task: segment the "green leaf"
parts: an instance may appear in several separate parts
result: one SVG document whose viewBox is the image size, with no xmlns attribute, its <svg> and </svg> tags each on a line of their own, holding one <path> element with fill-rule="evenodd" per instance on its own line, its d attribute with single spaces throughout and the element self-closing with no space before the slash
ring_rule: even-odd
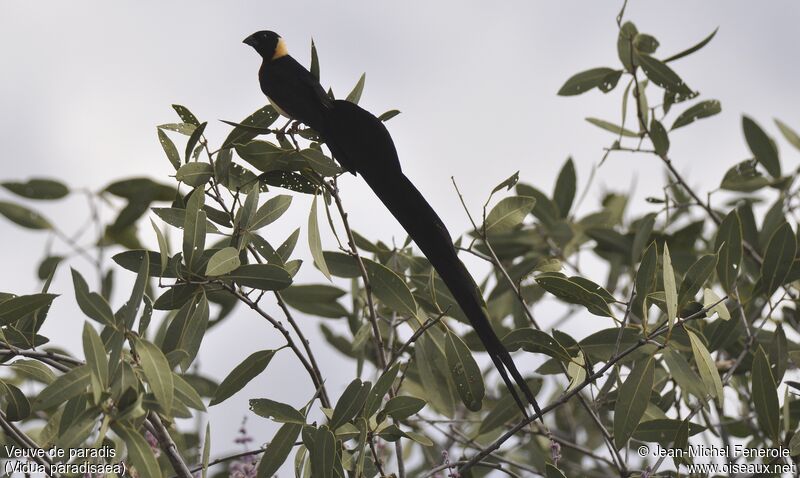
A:
<svg viewBox="0 0 800 478">
<path fill-rule="evenodd" d="M 192 133 L 187 141 L 184 158 L 186 163 L 189 163 L 193 151 L 200 140 L 207 124 L 208 123 L 204 122 L 196 127 Z"/>
<path fill-rule="evenodd" d="M 448 331 L 445 344 L 445 350 L 448 367 L 460 397 L 467 408 L 472 411 L 480 411 L 485 392 L 483 380 L 480 369 L 471 354 L 469 350 L 460 337 Z"/>
<path fill-rule="evenodd" d="M 564 163 L 557 179 L 553 195 L 553 202 L 557 205 L 562 218 L 566 218 L 572 206 L 575 197 L 577 178 L 574 163 L 571 157 Z"/>
<path fill-rule="evenodd" d="M 714 361 L 702 341 L 694 332 L 687 330 L 690 340 L 694 358 L 703 383 L 706 388 L 706 392 L 716 399 L 718 403 L 722 406 L 724 396 L 720 377 Z"/>
<path fill-rule="evenodd" d="M 200 122 L 192 112 L 186 107 L 182 105 L 178 104 L 173 104 L 172 107 L 177 114 L 183 123 L 191 124 L 196 126 L 200 126 Z"/>
<path fill-rule="evenodd" d="M 99 392 L 104 391 L 109 382 L 108 358 L 102 340 L 93 327 L 87 322 L 85 322 L 82 336 L 83 348 L 87 363 L 93 375 L 98 381 L 102 388 Z M 100 397 L 98 392 L 97 397 Z"/>
<path fill-rule="evenodd" d="M 360 100 L 363 90 L 365 82 L 365 73 L 362 74 L 357 83 L 354 87 L 352 91 L 347 95 L 346 100 L 352 103 L 358 104 Z"/>
<path fill-rule="evenodd" d="M 707 393 L 703 385 L 702 379 L 691 368 L 689 363 L 680 352 L 670 347 L 662 356 L 666 364 L 669 369 L 670 375 L 677 383 L 680 387 L 682 392 L 692 394 L 700 400 L 704 401 Z"/>
<path fill-rule="evenodd" d="M 759 161 L 773 178 L 779 178 L 781 175 L 781 167 L 777 148 L 774 142 L 753 119 L 743 114 L 742 121 L 742 125 L 746 141 L 755 159 Z"/>
<path fill-rule="evenodd" d="M 291 285 L 292 281 L 290 274 L 284 269 L 278 266 L 270 264 L 250 264 L 241 266 L 234 271 L 224 277 L 236 281 L 239 285 L 264 290 L 281 290 Z"/>
<path fill-rule="evenodd" d="M 279 469 L 288 457 L 294 446 L 294 444 L 302 429 L 302 425 L 294 423 L 287 423 L 280 428 L 274 437 L 267 446 L 258 466 L 257 478 L 271 478 Z"/>
<path fill-rule="evenodd" d="M 48 200 L 61 199 L 69 194 L 69 188 L 62 182 L 50 179 L 40 178 L 34 178 L 24 182 L 2 182 L 0 185 L 16 195 L 30 199 Z"/>
<path fill-rule="evenodd" d="M 169 137 L 161 128 L 157 128 L 158 138 L 161 145 L 168 159 L 175 169 L 178 170 L 181 165 L 181 160 L 180 155 L 173 141 Z"/>
<path fill-rule="evenodd" d="M 74 269 L 71 269 L 75 293 L 77 302 L 82 312 L 88 317 L 105 325 L 113 327 L 116 326 L 114 314 L 110 306 L 102 296 L 95 292 L 90 291 L 86 282 L 79 272 Z"/>
<path fill-rule="evenodd" d="M 141 339 L 135 339 L 136 351 L 139 357 L 141 366 L 148 383 L 159 404 L 165 411 L 169 412 L 172 408 L 174 393 L 174 386 L 172 378 L 172 372 L 166 358 L 160 349 L 156 345 Z"/>
<path fill-rule="evenodd" d="M 186 217 L 186 213 L 185 209 L 175 208 L 169 207 L 171 208 L 152 208 L 150 209 L 166 223 L 177 228 L 182 229 L 184 228 Z M 207 220 L 205 225 L 207 233 L 220 233 L 219 229 L 211 222 Z"/>
<path fill-rule="evenodd" d="M 249 227 L 250 232 L 270 224 L 282 216 L 290 206 L 292 201 L 292 196 L 286 195 L 278 195 L 266 201 L 256 212 L 253 220 Z"/>
<path fill-rule="evenodd" d="M 656 153 L 660 156 L 666 156 L 669 150 L 670 144 L 667 132 L 662 124 L 654 118 L 652 118 L 650 126 L 650 134 Z"/>
<path fill-rule="evenodd" d="M 91 371 L 88 366 L 83 365 L 76 367 L 55 379 L 52 383 L 43 389 L 36 398 L 34 403 L 37 410 L 45 410 L 59 405 L 84 392 L 90 383 Z"/>
<path fill-rule="evenodd" d="M 687 271 L 681 284 L 679 289 L 678 302 L 679 309 L 688 302 L 699 291 L 714 272 L 717 262 L 716 254 L 705 254 L 698 259 Z"/>
<path fill-rule="evenodd" d="M 715 248 L 718 252 L 718 260 L 716 268 L 720 283 L 727 293 L 731 293 L 739 273 L 743 253 L 742 242 L 742 232 L 741 225 L 737 210 L 734 209 L 724 218 L 718 229 L 715 244 Z"/>
<path fill-rule="evenodd" d="M 792 266 L 793 260 L 797 252 L 797 247 L 796 236 L 789 223 L 784 222 L 773 234 L 766 248 L 761 268 L 761 274 L 760 281 L 765 290 L 767 296 L 771 296 L 774 291 L 783 284 L 784 284 Z"/>
<path fill-rule="evenodd" d="M 660 44 L 656 38 L 651 35 L 642 33 L 637 33 L 633 40 L 633 45 L 637 52 L 649 55 L 654 54 Z"/>
<path fill-rule="evenodd" d="M 198 392 L 185 380 L 178 374 L 173 372 L 172 376 L 175 387 L 175 398 L 185 405 L 199 411 L 205 411 L 206 408 Z"/>
<path fill-rule="evenodd" d="M 498 428 L 507 423 L 518 420 L 521 416 L 521 411 L 510 394 L 503 396 L 484 418 L 478 431 L 478 435 L 482 435 Z"/>
<path fill-rule="evenodd" d="M 521 196 L 511 196 L 501 199 L 492 209 L 487 216 L 483 228 L 485 232 L 494 234 L 508 232 L 520 225 L 526 216 L 531 212 L 537 202 L 533 197 Z"/>
<path fill-rule="evenodd" d="M 314 42 L 312 38 L 311 47 L 311 59 L 310 72 L 318 82 L 320 79 L 320 68 L 318 55 L 316 47 Z"/>
<path fill-rule="evenodd" d="M 720 185 L 720 188 L 731 191 L 746 192 L 753 192 L 770 185 L 771 181 L 763 175 L 756 167 L 759 163 L 755 160 L 745 160 L 732 167 L 726 172 Z"/>
<path fill-rule="evenodd" d="M 17 373 L 25 377 L 42 383 L 48 385 L 56 379 L 56 375 L 47 366 L 36 360 L 20 359 L 22 360 L 16 360 L 11 366 Z"/>
<path fill-rule="evenodd" d="M 0 302 L 0 326 L 10 325 L 41 308 L 49 306 L 58 295 L 54 294 L 32 294 L 9 298 L 9 299 Z"/>
<path fill-rule="evenodd" d="M 52 225 L 46 218 L 37 212 L 17 204 L 3 201 L 0 201 L 0 214 L 4 216 L 11 221 L 22 227 L 36 230 L 51 229 Z"/>
<path fill-rule="evenodd" d="M 752 380 L 751 394 L 757 419 L 762 431 L 778 444 L 780 437 L 780 416 L 777 392 L 777 386 L 770 367 L 769 361 L 763 349 L 760 345 L 754 355 L 751 374 Z"/>
<path fill-rule="evenodd" d="M 402 112 L 398 111 L 400 110 L 392 109 L 381 114 L 378 118 L 379 119 L 383 122 L 385 122 L 400 114 Z"/>
<path fill-rule="evenodd" d="M 774 119 L 775 122 L 780 131 L 788 142 L 800 151 L 800 135 L 794 130 L 784 123 L 777 119 Z"/>
<path fill-rule="evenodd" d="M 710 289 L 706 288 L 704 292 L 703 304 L 704 308 L 712 307 L 709 312 L 712 313 L 717 313 L 719 317 L 724 320 L 728 320 L 731 318 L 730 314 L 723 300 L 721 303 L 721 298 Z"/>
<path fill-rule="evenodd" d="M 303 157 L 292 149 L 285 149 L 267 141 L 258 140 L 254 140 L 243 144 L 237 143 L 235 146 L 237 154 L 243 159 L 260 171 L 267 172 L 279 170 L 284 171 L 299 171 L 306 167 L 308 163 Z"/>
<path fill-rule="evenodd" d="M 697 120 L 709 117 L 717 114 L 721 112 L 721 104 L 719 100 L 704 100 L 692 106 L 679 115 L 673 123 L 671 130 L 673 130 L 690 124 Z"/>
<path fill-rule="evenodd" d="M 398 396 L 391 398 L 381 412 L 381 415 L 386 416 L 388 415 L 397 420 L 403 420 L 415 414 L 424 408 L 426 404 L 426 401 L 415 397 L 407 396 Z"/>
<path fill-rule="evenodd" d="M 160 260 L 160 275 L 164 275 L 163 274 L 167 267 L 169 259 L 169 251 L 165 236 L 160 229 L 151 218 L 151 225 L 154 230 L 156 234 L 159 248 Z"/>
<path fill-rule="evenodd" d="M 642 68 L 649 79 L 659 86 L 666 90 L 684 95 L 691 95 L 692 91 L 674 71 L 662 62 L 648 55 L 638 55 L 638 59 Z"/>
<path fill-rule="evenodd" d="M 5 395 L 6 399 L 6 418 L 10 421 L 19 421 L 29 417 L 31 413 L 31 405 L 29 400 L 21 390 L 12 384 L 0 382 L 0 386 L 4 387 L 6 391 Z"/>
<path fill-rule="evenodd" d="M 379 263 L 366 259 L 362 259 L 374 294 L 383 304 L 399 313 L 409 316 L 416 316 L 417 312 L 417 307 L 416 302 L 405 281 L 393 271 Z"/>
<path fill-rule="evenodd" d="M 634 132 L 612 123 L 601 119 L 590 117 L 585 118 L 585 120 L 590 123 L 600 128 L 605 130 L 622 136 L 629 137 L 639 137 L 639 135 Z"/>
<path fill-rule="evenodd" d="M 686 50 L 680 52 L 665 59 L 664 63 L 670 62 L 689 55 L 697 51 L 703 47 L 711 41 L 718 31 L 717 27 L 713 32 L 700 42 Z"/>
<path fill-rule="evenodd" d="M 68 428 L 59 435 L 57 442 L 58 447 L 67 450 L 74 449 L 86 441 L 97 426 L 98 417 L 100 414 L 100 410 L 94 407 L 85 410 L 71 422 Z"/>
<path fill-rule="evenodd" d="M 545 472 L 546 470 L 545 477 L 548 478 L 567 478 L 565 474 L 559 469 L 554 465 L 550 463 L 545 463 Z"/>
<path fill-rule="evenodd" d="M 186 265 L 190 271 L 194 271 L 205 248 L 206 230 L 205 232 L 206 214 L 202 209 L 204 204 L 204 192 L 203 187 L 197 187 L 191 194 L 186 206 L 186 211 L 183 235 L 183 258 Z"/>
<path fill-rule="evenodd" d="M 396 363 L 391 368 L 383 373 L 378 379 L 375 384 L 371 389 L 365 403 L 363 416 L 367 418 L 371 417 L 380 407 L 383 397 L 388 393 L 396 378 L 400 367 L 400 363 Z"/>
<path fill-rule="evenodd" d="M 521 348 L 527 352 L 534 353 L 541 353 L 565 362 L 569 361 L 571 357 L 568 351 L 551 336 L 543 331 L 531 328 L 524 328 L 511 331 L 502 338 L 502 343 L 509 352 L 513 352 Z"/>
<path fill-rule="evenodd" d="M 259 133 L 245 127 L 267 128 L 280 116 L 270 104 L 259 109 L 239 123 L 242 126 L 236 126 L 227 137 L 220 148 L 225 149 L 229 148 L 235 144 L 244 144 L 256 137 Z"/>
<path fill-rule="evenodd" d="M 625 22 L 620 28 L 617 43 L 618 56 L 626 71 L 633 73 L 635 64 L 635 55 L 633 55 L 633 41 L 638 32 L 634 24 L 630 22 Z"/>
<path fill-rule="evenodd" d="M 192 187 L 196 187 L 206 184 L 213 175 L 214 173 L 213 168 L 210 163 L 200 162 L 191 162 L 180 167 L 176 172 L 176 179 Z"/>
<path fill-rule="evenodd" d="M 519 179 L 519 170 L 512 175 L 503 181 L 494 188 L 491 193 L 492 195 L 497 192 L 501 191 L 503 189 L 509 190 L 515 185 L 516 185 Z"/>
<path fill-rule="evenodd" d="M 324 177 L 334 176 L 341 173 L 342 169 L 338 166 L 334 160 L 325 155 L 322 151 L 312 148 L 301 150 L 300 155 L 306 162 L 309 167 Z"/>
<path fill-rule="evenodd" d="M 211 406 L 215 405 L 224 401 L 239 391 L 252 380 L 264 371 L 272 359 L 276 351 L 274 350 L 264 350 L 253 353 L 231 371 L 218 387 L 210 403 Z"/>
<path fill-rule="evenodd" d="M 660 419 L 642 421 L 633 435 L 634 439 L 642 441 L 668 444 L 672 442 L 679 429 L 685 422 L 681 420 L 671 419 Z M 705 427 L 692 423 L 688 423 L 688 434 L 695 435 L 705 430 Z"/>
<path fill-rule="evenodd" d="M 263 399 L 251 399 L 249 402 L 251 411 L 260 416 L 281 423 L 292 423 L 301 425 L 305 424 L 306 419 L 303 413 L 291 406 L 287 404 L 271 400 L 272 399 L 261 398 Z"/>
<path fill-rule="evenodd" d="M 607 78 L 617 74 L 618 70 L 606 67 L 600 67 L 587 70 L 576 74 L 569 78 L 560 89 L 557 94 L 560 96 L 569 96 L 578 95 L 597 87 L 601 87 L 604 83 L 609 81 Z"/>
<path fill-rule="evenodd" d="M 645 412 L 653 386 L 654 376 L 654 360 L 651 356 L 645 359 L 636 362 L 631 372 L 620 387 L 614 413 L 614 443 L 618 449 L 623 447 L 638 426 Z"/>
<path fill-rule="evenodd" d="M 181 370 L 186 371 L 197 356 L 203 338 L 207 328 L 209 316 L 209 304 L 206 295 L 202 293 L 198 296 L 193 296 L 182 306 L 169 325 L 163 339 L 162 350 L 167 353 L 179 350 L 186 354 L 180 362 Z"/>
<path fill-rule="evenodd" d="M 335 474 L 334 472 L 336 457 L 336 440 L 334 435 L 329 428 L 323 425 L 316 429 L 313 440 L 313 447 L 309 446 L 310 457 L 311 461 L 311 475 L 315 478 L 334 478 Z"/>
<path fill-rule="evenodd" d="M 330 427 L 333 431 L 348 422 L 358 414 L 362 409 L 369 395 L 371 388 L 371 382 L 363 382 L 359 379 L 354 379 L 347 387 L 337 402 L 333 411 L 329 424 Z"/>
<path fill-rule="evenodd" d="M 600 316 L 613 317 L 612 313 L 603 297 L 596 293 L 588 290 L 582 286 L 558 273 L 543 273 L 536 277 L 536 282 L 544 289 L 559 298 L 567 302 L 585 306 L 590 313 Z"/>
<path fill-rule="evenodd" d="M 233 247 L 226 247 L 216 252 L 211 258 L 210 258 L 206 267 L 205 275 L 210 276 L 217 276 L 227 274 L 237 269 L 241 264 L 239 256 L 239 251 Z"/>
<path fill-rule="evenodd" d="M 312 257 L 316 266 L 328 280 L 331 280 L 331 276 L 328 270 L 323 253 L 322 248 L 319 227 L 317 217 L 317 197 L 315 194 L 311 207 L 308 220 L 308 241 Z"/>
<path fill-rule="evenodd" d="M 113 429 L 125 443 L 128 455 L 128 459 L 137 470 L 140 476 L 146 477 L 159 478 L 163 476 L 157 461 L 149 444 L 142 435 L 135 430 L 126 426 L 117 426 Z"/>
<path fill-rule="evenodd" d="M 339 288 L 331 285 L 321 284 L 306 284 L 304 285 L 294 285 L 282 291 L 281 296 L 287 304 L 302 312 L 328 318 L 338 318 L 348 315 L 348 311 L 336 300 L 347 293 Z"/>
</svg>

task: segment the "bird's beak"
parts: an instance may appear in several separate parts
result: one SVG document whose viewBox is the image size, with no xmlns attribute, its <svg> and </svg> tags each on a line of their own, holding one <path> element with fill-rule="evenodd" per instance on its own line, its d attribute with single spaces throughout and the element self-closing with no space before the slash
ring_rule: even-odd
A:
<svg viewBox="0 0 800 478">
<path fill-rule="evenodd" d="M 255 48 L 257 42 L 254 34 L 253 34 L 244 39 L 243 42 L 244 43 L 250 46 Z"/>
</svg>

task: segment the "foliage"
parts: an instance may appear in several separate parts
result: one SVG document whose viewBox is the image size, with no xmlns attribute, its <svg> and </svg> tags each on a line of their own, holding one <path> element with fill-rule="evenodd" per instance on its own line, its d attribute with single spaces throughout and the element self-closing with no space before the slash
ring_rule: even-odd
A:
<svg viewBox="0 0 800 478">
<path fill-rule="evenodd" d="M 536 356 L 540 365 L 529 378 L 545 408 L 543 425 L 521 415 L 490 367 L 480 367 L 481 343 L 428 261 L 407 241 L 399 247 L 366 238 L 350 228 L 336 179 L 342 172 L 313 131 L 290 122 L 278 127 L 279 114 L 268 105 L 235 124 L 220 145 L 210 145 L 202 122 L 185 106 L 173 105 L 179 121 L 157 126 L 158 139 L 175 171 L 173 185 L 142 178 L 122 179 L 89 196 L 91 219 L 101 233 L 84 246 L 84 230 L 72 237 L 27 202 L 52 201 L 80 193 L 53 178 L 1 183 L 7 192 L 25 200 L 0 201 L 0 214 L 22 228 L 47 231 L 69 251 L 60 255 L 49 249 L 38 268 L 41 290 L 0 294 L 1 355 L 7 367 L 2 379 L 4 441 L 23 448 L 112 447 L 137 476 L 222 476 L 235 471 L 230 459 L 209 456 L 209 429 L 185 429 L 175 419 L 200 416 L 269 370 L 275 354 L 290 354 L 315 393 L 303 403 L 284 404 L 266 396 L 251 397 L 251 414 L 281 425 L 264 450 L 253 448 L 259 478 L 273 475 L 293 454 L 295 475 L 316 477 L 389 475 L 428 476 L 447 470 L 481 476 L 497 468 L 527 476 L 651 476 L 670 467 L 686 471 L 690 458 L 660 460 L 627 452 L 646 445 L 682 450 L 702 439 L 722 446 L 741 439 L 751 447 L 787 448 L 800 455 L 798 383 L 787 379 L 800 359 L 797 304 L 800 278 L 795 211 L 798 197 L 797 171 L 785 172 L 776 140 L 753 118 L 742 116 L 742 132 L 752 157 L 732 166 L 719 179 L 724 196 L 692 190 L 678 170 L 685 158 L 672 158 L 669 147 L 683 129 L 721 112 L 720 101 L 701 98 L 674 68 L 677 60 L 701 49 L 716 34 L 673 56 L 660 55 L 658 40 L 619 18 L 619 66 L 593 68 L 571 76 L 557 94 L 568 96 L 622 91 L 620 121 L 586 118 L 612 135 L 603 160 L 620 151 L 654 158 L 668 173 L 663 195 L 651 197 L 632 214 L 626 194 L 610 193 L 587 214 L 577 201 L 579 172 L 568 158 L 550 195 L 512 175 L 491 191 L 480 215 L 456 245 L 491 266 L 481 285 L 496 329 L 509 351 Z M 207 330 L 233 319 L 237 310 L 266 319 L 286 344 L 277 349 L 255 350 L 217 385 L 193 367 Z M 39 333 L 54 301 L 74 300 L 88 319 L 83 327 L 83 359 L 61 352 Z M 340 395 L 333 394 L 306 338 L 311 320 L 296 321 L 297 313 L 327 319 L 317 322 L 329 345 L 354 362 L 358 373 Z M 78 255 L 91 261 L 101 284 L 93 289 L 79 270 L 71 269 L 74 291 L 50 292 L 53 277 Z M 298 229 L 287 238 L 277 237 L 270 225 L 290 210 L 303 220 L 306 245 Z M 122 305 L 112 300 L 113 276 L 123 270 L 136 278 Z M 577 338 L 561 330 L 566 319 L 590 323 L 597 331 Z M 534 309 L 552 310 L 555 302 L 566 312 L 558 323 L 541 323 Z M 320 283 L 302 284 L 294 280 L 301 268 L 317 268 Z M 797 132 L 778 120 L 776 126 L 791 146 L 800 147 Z M 309 212 L 294 211 L 293 196 L 313 195 Z M 591 273 L 579 266 L 591 254 L 605 266 Z M 347 98 L 357 103 L 364 89 L 364 75 Z M 116 210 L 113 222 L 100 223 L 100 207 Z M 167 228 L 182 237 L 177 251 L 169 246 Z M 318 54 L 312 43 L 313 72 L 319 76 Z M 140 241 L 145 235 L 159 250 L 146 250 Z M 113 265 L 103 260 L 106 249 L 114 249 Z M 137 228 L 146 216 L 153 230 Z M 299 259 L 305 246 L 313 262 Z"/>
</svg>

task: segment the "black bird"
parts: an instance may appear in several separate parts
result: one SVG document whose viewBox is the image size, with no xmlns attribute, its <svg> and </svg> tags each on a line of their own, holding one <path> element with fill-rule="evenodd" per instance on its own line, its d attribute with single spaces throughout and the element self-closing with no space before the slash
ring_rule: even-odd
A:
<svg viewBox="0 0 800 478">
<path fill-rule="evenodd" d="M 359 106 L 345 100 L 332 100 L 311 73 L 290 56 L 282 39 L 273 31 L 259 31 L 243 41 L 254 48 L 264 60 L 258 74 L 261 88 L 270 100 L 290 117 L 303 123 L 317 131 L 328 146 L 334 157 L 349 172 L 361 175 L 378 197 L 408 233 L 438 273 L 469 320 L 523 414 L 527 417 L 526 408 L 513 385 L 515 381 L 541 420 L 541 410 L 526 382 L 517 369 L 511 356 L 491 327 L 480 292 L 471 275 L 458 257 L 448 230 L 437 214 L 410 180 L 403 174 L 392 138 L 381 120 Z"/>
</svg>

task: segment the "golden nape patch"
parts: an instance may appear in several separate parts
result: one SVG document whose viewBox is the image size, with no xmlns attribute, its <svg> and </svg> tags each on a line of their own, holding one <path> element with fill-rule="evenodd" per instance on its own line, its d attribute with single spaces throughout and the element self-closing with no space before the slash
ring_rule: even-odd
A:
<svg viewBox="0 0 800 478">
<path fill-rule="evenodd" d="M 279 37 L 272 60 L 280 58 L 288 54 L 288 50 L 285 41 Z"/>
</svg>

